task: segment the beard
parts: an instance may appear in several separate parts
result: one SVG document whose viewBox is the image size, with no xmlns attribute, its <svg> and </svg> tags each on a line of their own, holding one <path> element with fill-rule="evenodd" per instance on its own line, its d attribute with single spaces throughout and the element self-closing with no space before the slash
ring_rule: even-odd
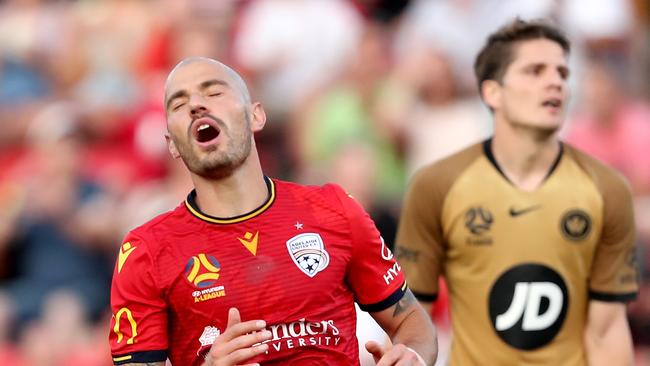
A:
<svg viewBox="0 0 650 366">
<path fill-rule="evenodd" d="M 210 116 L 219 124 L 220 130 L 220 134 L 225 134 L 227 138 L 225 142 L 225 146 L 219 145 L 211 146 L 209 150 L 201 156 L 194 148 L 191 142 L 192 138 L 191 133 L 188 133 L 188 138 L 183 142 L 178 138 L 172 134 L 170 134 L 179 153 L 181 158 L 188 169 L 192 173 L 207 179 L 217 179 L 229 176 L 244 163 L 250 154 L 252 147 L 252 133 L 250 130 L 250 119 L 248 113 L 245 113 L 244 124 L 243 128 L 239 131 L 228 130 L 224 122 L 216 117 Z"/>
</svg>

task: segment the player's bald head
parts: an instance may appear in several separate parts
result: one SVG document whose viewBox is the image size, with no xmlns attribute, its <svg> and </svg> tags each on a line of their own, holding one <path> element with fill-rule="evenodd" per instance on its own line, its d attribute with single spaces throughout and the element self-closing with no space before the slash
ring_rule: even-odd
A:
<svg viewBox="0 0 650 366">
<path fill-rule="evenodd" d="M 167 103 L 171 94 L 175 90 L 171 90 L 176 80 L 189 70 L 200 70 L 200 72 L 209 72 L 211 75 L 205 75 L 206 78 L 212 79 L 213 77 L 220 78 L 227 83 L 233 88 L 239 91 L 245 103 L 250 104 L 251 100 L 249 91 L 242 77 L 234 70 L 228 66 L 216 60 L 205 57 L 196 56 L 187 58 L 182 60 L 172 69 L 167 78 L 165 85 L 165 104 Z"/>
</svg>

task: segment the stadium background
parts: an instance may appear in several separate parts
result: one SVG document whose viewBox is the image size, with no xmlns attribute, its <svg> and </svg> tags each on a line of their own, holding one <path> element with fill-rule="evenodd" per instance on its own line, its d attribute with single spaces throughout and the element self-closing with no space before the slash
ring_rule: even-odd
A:
<svg viewBox="0 0 650 366">
<path fill-rule="evenodd" d="M 549 17 L 565 29 L 572 41 L 573 97 L 563 137 L 623 172 L 633 185 L 639 230 L 638 257 L 643 286 L 639 299 L 630 305 L 629 311 L 638 365 L 650 365 L 650 16 L 650 4 L 645 0 L 220 0 L 0 0 L 0 365 L 108 365 L 108 295 L 112 269 L 125 231 L 178 204 L 191 187 L 182 166 L 168 157 L 163 137 L 165 122 L 161 105 L 165 75 L 179 59 L 193 54 L 215 57 L 235 66 L 249 83 L 254 98 L 265 103 L 270 123 L 257 137 L 265 171 L 270 176 L 308 183 L 337 182 L 350 191 L 371 213 L 389 243 L 393 237 L 406 182 L 415 169 L 490 134 L 490 115 L 477 98 L 471 66 L 475 55 L 487 34 L 517 14 L 523 18 Z M 434 314 L 441 334 L 441 356 L 445 357 L 449 326 L 443 305 Z"/>
</svg>

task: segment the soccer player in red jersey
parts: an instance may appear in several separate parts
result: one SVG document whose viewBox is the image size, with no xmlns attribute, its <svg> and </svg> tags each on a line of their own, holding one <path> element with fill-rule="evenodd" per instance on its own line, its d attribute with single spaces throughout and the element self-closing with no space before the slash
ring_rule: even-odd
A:
<svg viewBox="0 0 650 366">
<path fill-rule="evenodd" d="M 406 285 L 401 270 L 365 210 L 338 186 L 309 187 L 268 178 L 262 172 L 253 134 L 263 128 L 266 120 L 262 104 L 251 101 L 246 85 L 236 72 L 220 62 L 205 58 L 190 58 L 179 63 L 171 72 L 166 83 L 165 104 L 168 127 L 167 141 L 171 156 L 182 159 L 189 171 L 195 188 L 178 207 L 131 231 L 121 246 L 112 284 L 111 303 L 113 314 L 109 338 L 115 365 L 164 365 L 168 357 L 173 365 L 359 365 L 354 301 L 371 314 L 391 337 L 393 344 L 385 347 L 371 341 L 366 346 L 379 365 L 429 365 L 434 363 L 437 353 L 435 328 Z"/>
</svg>

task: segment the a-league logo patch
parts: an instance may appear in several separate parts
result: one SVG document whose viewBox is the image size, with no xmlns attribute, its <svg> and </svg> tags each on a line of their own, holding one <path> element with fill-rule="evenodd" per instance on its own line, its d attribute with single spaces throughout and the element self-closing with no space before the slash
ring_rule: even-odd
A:
<svg viewBox="0 0 650 366">
<path fill-rule="evenodd" d="M 304 233 L 293 237 L 286 242 L 289 253 L 297 267 L 310 277 L 314 277 L 319 272 L 325 269 L 329 263 L 329 255 L 325 249 L 323 241 L 320 235 L 316 233 Z"/>
</svg>

